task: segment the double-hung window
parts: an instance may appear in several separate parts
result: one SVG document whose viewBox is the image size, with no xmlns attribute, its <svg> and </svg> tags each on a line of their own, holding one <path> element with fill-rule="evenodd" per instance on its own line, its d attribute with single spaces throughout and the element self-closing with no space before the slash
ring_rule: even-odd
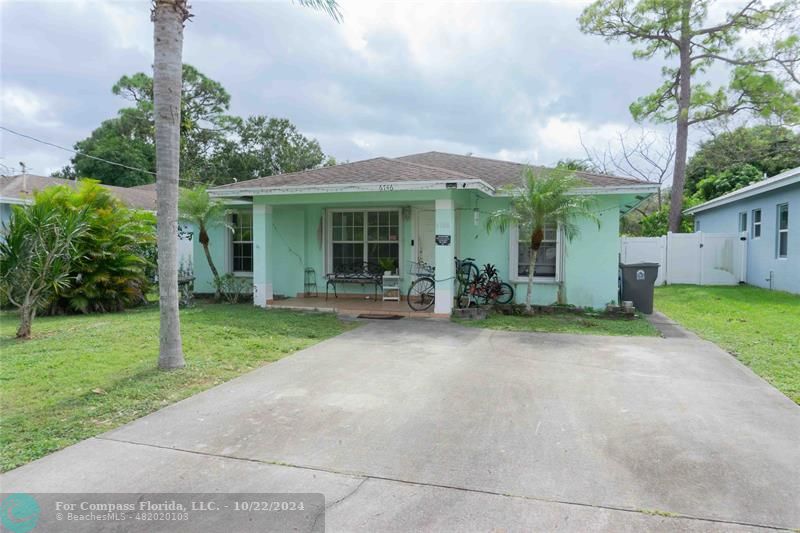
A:
<svg viewBox="0 0 800 533">
<path fill-rule="evenodd" d="M 253 245 L 252 232 L 253 220 L 252 213 L 247 211 L 238 211 L 230 214 L 230 224 L 232 229 L 231 242 L 231 270 L 236 273 L 251 273 L 253 270 Z"/>
<path fill-rule="evenodd" d="M 760 238 L 761 234 L 761 209 L 754 209 L 752 212 L 752 218 L 751 239 Z"/>
<path fill-rule="evenodd" d="M 776 254 L 778 258 L 784 258 L 788 257 L 788 237 L 789 225 L 788 214 L 789 216 L 788 204 L 781 204 L 777 206 L 777 223 Z"/>
<path fill-rule="evenodd" d="M 748 228 L 747 219 L 747 212 L 745 211 L 739 213 L 739 232 L 746 232 Z"/>
<path fill-rule="evenodd" d="M 400 230 L 399 209 L 382 209 L 381 210 L 335 211 L 331 212 L 330 225 L 330 265 L 333 272 L 360 270 L 364 264 L 378 265 L 388 270 L 393 270 L 400 266 Z"/>
<path fill-rule="evenodd" d="M 558 253 L 558 241 L 559 233 L 556 224 L 548 224 L 545 228 L 542 242 L 538 251 L 534 273 L 534 278 L 540 278 L 556 280 L 559 266 Z M 531 251 L 530 234 L 516 230 L 516 243 L 512 242 L 512 249 L 516 246 L 516 252 L 512 266 L 512 276 L 518 278 L 528 278 L 531 262 Z M 514 265 L 517 272 L 513 272 Z"/>
</svg>

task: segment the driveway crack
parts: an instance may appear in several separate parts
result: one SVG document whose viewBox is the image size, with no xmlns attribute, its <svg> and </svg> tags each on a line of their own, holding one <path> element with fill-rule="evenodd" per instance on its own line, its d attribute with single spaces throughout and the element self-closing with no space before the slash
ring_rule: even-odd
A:
<svg viewBox="0 0 800 533">
<path fill-rule="evenodd" d="M 318 522 L 320 517 L 324 515 L 329 510 L 340 503 L 354 495 L 369 479 L 368 477 L 364 477 L 360 483 L 351 491 L 342 497 L 325 506 L 320 511 L 315 517 L 310 531 L 312 532 L 316 531 L 316 526 Z"/>
</svg>

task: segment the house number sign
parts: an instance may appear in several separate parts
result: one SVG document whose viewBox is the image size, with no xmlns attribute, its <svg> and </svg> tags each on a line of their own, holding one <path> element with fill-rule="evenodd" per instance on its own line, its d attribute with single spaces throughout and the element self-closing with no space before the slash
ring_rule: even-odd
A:
<svg viewBox="0 0 800 533">
<path fill-rule="evenodd" d="M 451 241 L 451 235 L 441 235 L 437 234 L 436 236 L 435 234 L 435 241 L 436 245 L 442 246 L 446 246 L 450 245 Z"/>
</svg>

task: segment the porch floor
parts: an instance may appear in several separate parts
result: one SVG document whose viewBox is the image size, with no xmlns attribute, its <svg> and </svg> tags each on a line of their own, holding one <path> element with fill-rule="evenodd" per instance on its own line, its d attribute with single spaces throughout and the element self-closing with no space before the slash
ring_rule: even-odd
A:
<svg viewBox="0 0 800 533">
<path fill-rule="evenodd" d="M 336 298 L 332 295 L 326 300 L 325 296 L 313 297 L 299 297 L 276 300 L 270 303 L 269 307 L 288 309 L 325 311 L 350 316 L 356 316 L 362 314 L 390 314 L 413 318 L 425 318 L 438 317 L 433 312 L 433 306 L 426 312 L 420 312 L 412 310 L 405 300 L 397 301 L 384 301 L 379 298 L 376 302 L 372 297 L 368 299 L 361 297 L 341 297 Z"/>
</svg>

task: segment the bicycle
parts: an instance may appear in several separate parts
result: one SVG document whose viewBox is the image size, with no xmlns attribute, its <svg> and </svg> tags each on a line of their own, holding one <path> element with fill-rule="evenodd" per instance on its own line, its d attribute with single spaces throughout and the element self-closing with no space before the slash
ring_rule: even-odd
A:
<svg viewBox="0 0 800 533">
<path fill-rule="evenodd" d="M 412 263 L 411 275 L 417 278 L 411 285 L 407 293 L 407 300 L 409 307 L 416 311 L 425 311 L 435 304 L 435 289 L 436 281 L 434 277 L 435 267 L 421 261 Z M 472 258 L 468 258 L 461 260 L 455 257 L 455 277 L 459 285 L 456 295 L 460 298 L 466 288 L 478 275 L 479 271 Z"/>
<path fill-rule="evenodd" d="M 411 275 L 417 278 L 410 286 L 407 295 L 407 303 L 414 311 L 423 311 L 428 309 L 435 303 L 435 280 L 433 277 L 435 270 L 433 266 L 421 261 L 412 263 Z"/>
<path fill-rule="evenodd" d="M 487 263 L 480 272 L 466 288 L 465 295 L 465 307 L 469 307 L 472 302 L 481 305 L 508 304 L 513 301 L 514 295 L 514 288 L 509 284 L 501 281 L 497 269 L 491 264 Z"/>
</svg>

